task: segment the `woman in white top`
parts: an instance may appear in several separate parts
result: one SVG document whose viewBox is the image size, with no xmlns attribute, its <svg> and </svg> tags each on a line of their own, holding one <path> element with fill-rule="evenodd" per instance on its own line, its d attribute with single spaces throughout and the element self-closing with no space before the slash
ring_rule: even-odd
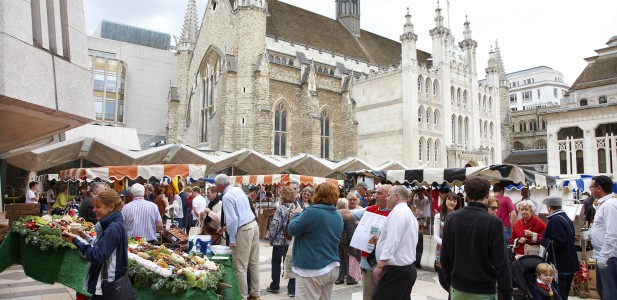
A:
<svg viewBox="0 0 617 300">
<path fill-rule="evenodd" d="M 446 291 L 449 291 L 449 287 L 447 283 L 441 270 L 440 256 L 442 240 L 443 231 L 443 227 L 447 214 L 453 212 L 461 206 L 456 204 L 463 200 L 458 196 L 452 192 L 448 192 L 446 196 L 445 203 L 442 204 L 440 208 L 440 212 L 435 215 L 434 226 L 434 239 L 436 243 L 435 264 L 435 270 L 438 274 L 438 278 L 441 285 Z"/>
<path fill-rule="evenodd" d="M 221 228 L 222 210 L 222 200 L 219 196 L 216 187 L 213 185 L 206 189 L 206 196 L 208 199 L 208 205 L 200 215 L 200 217 L 205 224 L 203 226 L 204 230 L 204 234 L 211 235 L 213 245 L 225 245 L 225 240 L 223 235 L 217 233 L 217 230 Z"/>
</svg>

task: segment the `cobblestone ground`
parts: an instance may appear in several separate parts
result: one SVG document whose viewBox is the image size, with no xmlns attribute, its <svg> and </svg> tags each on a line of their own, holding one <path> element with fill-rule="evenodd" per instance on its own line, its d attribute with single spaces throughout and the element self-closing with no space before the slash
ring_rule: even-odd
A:
<svg viewBox="0 0 617 300">
<path fill-rule="evenodd" d="M 75 292 L 71 289 L 58 284 L 51 285 L 38 282 L 24 275 L 23 270 L 20 265 L 15 265 L 0 273 L 0 299 L 39 300 L 68 300 L 75 299 Z M 418 275 L 417 280 L 412 290 L 411 300 L 428 300 L 447 299 L 447 294 L 441 287 L 438 282 L 436 273 L 431 270 L 418 270 Z M 261 273 L 260 275 L 261 299 L 267 300 L 290 299 L 294 299 L 288 297 L 287 293 L 271 294 L 265 290 L 270 282 L 271 258 L 271 247 L 262 241 L 260 251 Z M 362 286 L 360 282 L 359 284 L 350 286 L 344 284 L 335 286 L 332 297 L 333 300 L 358 300 L 362 299 Z M 281 291 L 286 291 L 286 280 L 281 280 Z M 575 296 L 568 299 L 580 299 Z"/>
</svg>

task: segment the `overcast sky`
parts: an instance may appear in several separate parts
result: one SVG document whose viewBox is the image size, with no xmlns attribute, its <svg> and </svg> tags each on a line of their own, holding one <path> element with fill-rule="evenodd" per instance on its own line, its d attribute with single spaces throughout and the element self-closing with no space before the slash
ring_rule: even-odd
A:
<svg viewBox="0 0 617 300">
<path fill-rule="evenodd" d="M 493 0 L 450 0 L 449 19 L 446 0 L 441 0 L 445 22 L 459 42 L 463 37 L 463 24 L 468 14 L 473 39 L 477 41 L 478 75 L 479 79 L 485 78 L 484 69 L 487 65 L 489 48 L 497 39 L 507 73 L 543 65 L 550 67 L 563 73 L 567 84 L 571 85 L 586 65 L 584 58 L 596 55 L 594 50 L 605 47 L 609 38 L 617 34 L 617 0 L 588 0 L 584 1 L 562 0 L 521 0 L 515 1 Z M 188 0 L 84 0 L 87 33 L 91 35 L 103 19 L 146 28 L 180 36 Z M 418 48 L 430 53 L 432 46 L 429 30 L 433 28 L 437 1 L 427 0 L 363 0 L 361 4 L 361 29 L 398 41 L 405 21 L 406 8 L 409 7 L 418 40 Z M 336 17 L 334 0 L 281 0 L 294 5 L 332 18 Z M 202 15 L 208 0 L 197 0 L 199 19 Z"/>
</svg>

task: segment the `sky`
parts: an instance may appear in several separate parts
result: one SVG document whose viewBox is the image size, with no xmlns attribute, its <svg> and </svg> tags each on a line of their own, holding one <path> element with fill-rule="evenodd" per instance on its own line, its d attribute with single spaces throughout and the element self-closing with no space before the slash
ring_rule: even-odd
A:
<svg viewBox="0 0 617 300">
<path fill-rule="evenodd" d="M 583 59 L 596 55 L 594 50 L 604 48 L 610 37 L 617 35 L 617 1 L 613 0 L 521 0 L 515 1 L 493 0 L 449 0 L 449 14 L 447 0 L 441 0 L 440 5 L 445 24 L 455 36 L 457 42 L 463 39 L 463 24 L 467 15 L 472 33 L 472 37 L 477 43 L 478 79 L 484 78 L 491 45 L 498 41 L 506 71 L 508 73 L 544 65 L 563 73 L 565 82 L 570 86 L 588 63 Z M 84 0 L 87 33 L 92 34 L 103 19 L 158 31 L 180 37 L 188 0 Z M 433 28 L 437 0 L 363 0 L 361 4 L 361 29 L 398 41 L 402 32 L 408 6 L 418 40 L 418 49 L 431 53 L 432 44 L 429 30 Z M 290 4 L 333 18 L 335 17 L 335 0 L 281 0 Z M 197 0 L 198 18 L 202 17 L 208 0 Z"/>
</svg>

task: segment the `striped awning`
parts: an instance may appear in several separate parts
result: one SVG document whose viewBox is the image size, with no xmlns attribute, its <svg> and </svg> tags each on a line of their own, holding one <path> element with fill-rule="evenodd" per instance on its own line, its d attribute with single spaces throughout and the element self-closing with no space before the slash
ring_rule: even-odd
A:
<svg viewBox="0 0 617 300">
<path fill-rule="evenodd" d="M 314 186 L 320 184 L 324 182 L 329 182 L 335 185 L 339 186 L 343 186 L 343 181 L 335 179 L 319 177 L 299 175 L 295 174 L 274 174 L 270 175 L 256 175 L 234 176 L 229 177 L 231 183 L 234 184 L 235 183 L 245 185 L 273 185 L 288 184 L 293 181 L 297 181 L 305 185 L 310 185 Z"/>
<path fill-rule="evenodd" d="M 399 184 L 439 185 L 444 183 L 449 184 L 462 184 L 469 178 L 478 176 L 487 179 L 492 183 L 503 182 L 509 182 L 513 184 L 521 184 L 536 187 L 542 187 L 555 186 L 556 182 L 555 177 L 546 175 L 525 169 L 515 165 L 501 164 L 503 165 L 496 165 L 480 167 L 454 168 L 430 168 L 418 169 L 396 170 L 388 170 L 378 171 L 364 170 L 345 173 L 349 177 L 365 176 L 378 178 L 383 182 Z"/>
<path fill-rule="evenodd" d="M 206 165 L 180 164 L 162 164 L 160 165 L 142 165 L 120 166 L 113 166 L 93 168 L 74 168 L 61 171 L 59 175 L 61 180 L 85 180 L 90 181 L 95 179 L 108 180 L 135 179 L 139 177 L 146 179 L 153 177 L 158 178 L 168 177 L 197 178 L 206 177 Z"/>
<path fill-rule="evenodd" d="M 592 179 L 595 175 L 579 174 L 572 175 L 563 175 L 557 176 L 557 185 L 561 187 L 565 187 L 573 191 L 590 191 L 589 187 Z M 617 182 L 613 179 L 613 192 L 617 193 Z"/>
</svg>

